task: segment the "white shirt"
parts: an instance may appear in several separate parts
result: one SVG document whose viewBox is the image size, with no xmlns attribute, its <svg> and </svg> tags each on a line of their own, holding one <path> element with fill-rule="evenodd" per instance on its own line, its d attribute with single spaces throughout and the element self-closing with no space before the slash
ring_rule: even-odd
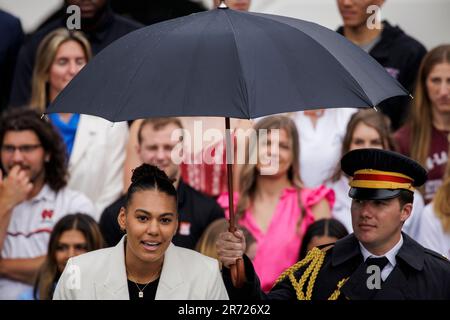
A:
<svg viewBox="0 0 450 320">
<path fill-rule="evenodd" d="M 119 198 L 123 189 L 123 166 L 125 158 L 125 151 L 128 138 L 128 126 L 126 122 L 121 122 L 113 123 L 99 117 L 85 115 L 81 115 L 77 129 L 72 153 L 70 157 L 68 167 L 69 175 L 68 187 L 83 193 L 93 202 L 95 211 L 95 218 L 98 222 L 104 209 Z"/>
<path fill-rule="evenodd" d="M 85 213 L 92 216 L 94 213 L 94 208 L 92 202 L 84 195 L 76 191 L 71 190 L 66 187 L 56 193 L 46 184 L 34 198 L 23 202 L 18 205 L 13 209 L 3 246 L 1 256 L 6 259 L 23 258 L 33 258 L 46 255 L 50 235 L 56 222 L 66 215 L 73 213 Z M 21 282 L 0 277 L 0 299 L 15 299 L 24 291 L 32 287 Z"/>
<path fill-rule="evenodd" d="M 401 234 L 400 236 L 400 240 L 399 241 L 395 246 L 382 256 L 378 256 L 371 253 L 363 246 L 361 242 L 359 242 L 361 252 L 363 256 L 365 262 L 369 257 L 376 258 L 386 257 L 387 258 L 389 262 L 381 271 L 381 277 L 383 281 L 385 281 L 394 268 L 396 264 L 396 256 L 400 249 L 403 244 L 403 238 Z"/>
<path fill-rule="evenodd" d="M 332 182 L 328 182 L 326 185 L 334 190 L 336 199 L 332 212 L 333 217 L 341 222 L 346 227 L 348 232 L 352 233 L 353 231 L 351 215 L 351 205 L 352 199 L 347 195 L 350 189 L 349 180 L 344 174 L 338 181 Z M 414 192 L 413 208 L 410 217 L 405 222 L 403 226 L 402 231 L 409 235 L 412 238 L 417 241 L 422 213 L 424 206 L 424 201 L 422 195 L 417 191 Z"/>
<path fill-rule="evenodd" d="M 422 216 L 418 234 L 418 242 L 423 246 L 439 253 L 450 259 L 450 233 L 444 231 L 443 226 L 441 220 L 437 216 L 433 207 L 434 201 L 426 206 L 422 214 Z"/>
<path fill-rule="evenodd" d="M 331 177 L 336 167 L 341 156 L 341 152 L 342 142 L 345 135 L 348 122 L 350 118 L 357 110 L 353 108 L 337 108 L 335 109 L 326 109 L 323 115 L 317 119 L 316 127 L 313 127 L 311 119 L 302 112 L 296 112 L 293 117 L 294 122 L 295 122 L 299 133 L 300 147 L 300 172 L 302 180 L 306 187 L 313 188 L 322 184 Z"/>
</svg>

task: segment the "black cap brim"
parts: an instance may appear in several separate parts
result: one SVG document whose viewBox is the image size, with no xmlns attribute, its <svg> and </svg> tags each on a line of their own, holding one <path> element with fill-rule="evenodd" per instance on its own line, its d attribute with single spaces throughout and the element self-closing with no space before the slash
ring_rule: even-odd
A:
<svg viewBox="0 0 450 320">
<path fill-rule="evenodd" d="M 363 169 L 372 169 L 390 172 L 400 173 L 409 177 L 413 180 L 412 186 L 418 187 L 424 184 L 427 179 L 427 171 L 418 163 L 413 160 L 398 153 L 386 150 L 374 149 L 358 149 L 349 152 L 342 157 L 341 162 L 341 169 L 349 176 L 353 176 L 356 171 Z"/>
<path fill-rule="evenodd" d="M 348 195 L 353 199 L 364 200 L 385 200 L 394 198 L 400 195 L 401 191 L 405 189 L 383 189 L 361 188 L 356 188 L 352 187 L 350 190 Z"/>
</svg>

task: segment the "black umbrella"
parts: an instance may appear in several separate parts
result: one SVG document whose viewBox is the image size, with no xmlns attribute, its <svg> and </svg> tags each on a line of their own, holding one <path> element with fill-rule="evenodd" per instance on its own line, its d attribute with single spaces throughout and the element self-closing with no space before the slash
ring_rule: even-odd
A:
<svg viewBox="0 0 450 320">
<path fill-rule="evenodd" d="M 160 116 L 219 116 L 251 119 L 270 114 L 318 108 L 355 107 L 376 106 L 381 100 L 409 93 L 365 52 L 335 32 L 313 23 L 286 17 L 229 10 L 223 3 L 217 9 L 167 21 L 137 30 L 117 40 L 94 57 L 67 86 L 49 107 L 48 112 L 64 112 L 96 115 L 112 121 L 118 121 Z M 230 204 L 230 227 L 234 229 L 234 222 L 231 173 L 231 164 L 228 165 Z"/>
</svg>

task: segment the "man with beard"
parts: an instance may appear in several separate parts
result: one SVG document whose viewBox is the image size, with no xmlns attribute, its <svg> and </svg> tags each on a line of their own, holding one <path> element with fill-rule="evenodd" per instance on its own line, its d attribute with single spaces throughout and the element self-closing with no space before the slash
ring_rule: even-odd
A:
<svg viewBox="0 0 450 320">
<path fill-rule="evenodd" d="M 37 272 L 45 258 L 50 234 L 56 222 L 63 216 L 67 214 L 80 212 L 92 215 L 94 210 L 92 203 L 85 195 L 67 188 L 67 164 L 64 145 L 59 135 L 50 123 L 40 118 L 39 114 L 34 111 L 20 108 L 9 112 L 3 115 L 0 120 L 0 244 L 0 299 L 16 299 L 21 293 L 30 288 Z"/>
<path fill-rule="evenodd" d="M 114 41 L 130 32 L 142 27 L 142 25 L 132 20 L 125 18 L 113 13 L 108 0 L 66 0 L 65 3 L 67 7 L 71 5 L 76 5 L 80 8 L 81 20 L 80 26 L 81 30 L 86 36 L 90 42 L 92 48 L 93 54 L 96 54 Z M 70 13 L 52 20 L 46 24 L 29 38 L 24 44 L 21 49 L 17 60 L 11 92 L 10 105 L 14 107 L 28 105 L 31 93 L 31 80 L 37 49 L 42 39 L 52 31 L 58 28 L 66 27 L 66 20 L 74 13 Z M 64 8 L 64 13 L 66 12 L 66 8 Z"/>
<path fill-rule="evenodd" d="M 165 172 L 170 179 L 172 180 L 177 191 L 178 201 L 179 226 L 177 232 L 173 238 L 173 243 L 178 246 L 191 249 L 194 249 L 197 242 L 203 232 L 210 223 L 219 218 L 224 218 L 224 213 L 221 207 L 211 198 L 197 191 L 185 183 L 181 178 L 180 165 L 175 163 L 171 155 L 177 151 L 182 151 L 179 144 L 182 140 L 182 126 L 181 121 L 177 118 L 151 118 L 143 120 L 139 128 L 138 135 L 137 153 L 141 162 L 154 165 Z M 125 194 L 104 211 L 100 220 L 100 227 L 105 240 L 108 246 L 114 246 L 119 242 L 123 235 L 119 227 L 117 218 L 121 207 L 125 205 L 126 199 Z"/>
</svg>

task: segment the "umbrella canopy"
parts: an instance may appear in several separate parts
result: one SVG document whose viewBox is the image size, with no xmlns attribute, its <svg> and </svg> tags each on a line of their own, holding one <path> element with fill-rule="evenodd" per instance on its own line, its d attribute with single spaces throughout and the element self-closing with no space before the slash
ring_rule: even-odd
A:
<svg viewBox="0 0 450 320">
<path fill-rule="evenodd" d="M 393 96 L 408 94 L 406 90 L 364 51 L 337 33 L 314 23 L 286 17 L 236 11 L 229 9 L 216 9 L 160 23 L 137 30 L 117 40 L 94 57 L 57 97 L 47 112 L 65 112 L 95 115 L 114 121 L 119 121 L 158 116 L 220 116 L 250 119 L 270 114 L 317 108 L 352 107 L 376 106 L 381 101 Z"/>
</svg>

